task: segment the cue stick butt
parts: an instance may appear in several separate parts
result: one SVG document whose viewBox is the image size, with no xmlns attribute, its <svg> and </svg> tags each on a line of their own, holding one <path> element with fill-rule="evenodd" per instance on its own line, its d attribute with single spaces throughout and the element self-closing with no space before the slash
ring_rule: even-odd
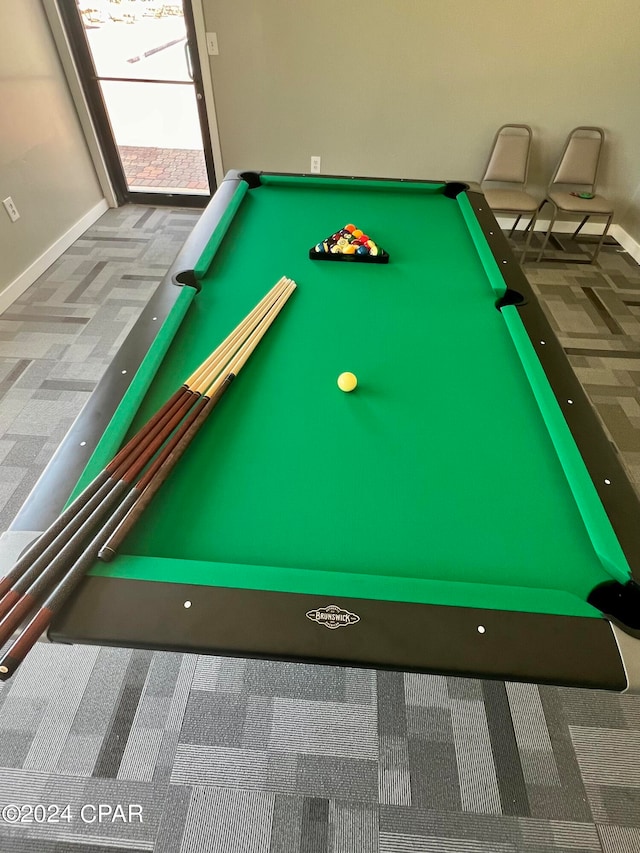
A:
<svg viewBox="0 0 640 853">
<path fill-rule="evenodd" d="M 15 605 L 22 595 L 22 591 L 11 588 L 5 595 L 0 602 L 0 628 L 1 626 L 1 622 L 7 614 Z"/>
<path fill-rule="evenodd" d="M 0 599 L 4 597 L 4 596 L 11 588 L 14 579 L 7 575 L 0 581 Z M 1 603 L 0 606 L 1 609 Z"/>
<path fill-rule="evenodd" d="M 6 681 L 13 675 L 28 653 L 48 626 L 54 614 L 47 606 L 41 608 L 0 661 L 0 680 Z"/>
<path fill-rule="evenodd" d="M 5 614 L 4 604 L 8 596 L 2 601 L 4 618 L 0 623 L 0 646 L 8 639 L 13 631 L 42 598 L 43 593 L 56 583 L 70 561 L 82 560 L 82 556 L 78 558 L 84 542 L 106 514 L 112 511 L 117 501 L 122 501 L 120 508 L 126 503 L 129 486 L 121 480 L 113 486 L 88 518 L 84 519 L 82 524 L 74 530 L 60 549 L 44 567 L 40 568 L 36 564 L 24 574 L 16 584 L 17 589 L 11 591 L 12 608 Z M 39 571 L 32 576 L 32 571 L 37 567 Z"/>
<path fill-rule="evenodd" d="M 22 623 L 25 618 L 37 605 L 37 598 L 32 595 L 25 593 L 0 623 L 0 646 L 4 645 L 11 636 L 16 628 Z"/>
<path fill-rule="evenodd" d="M 139 444 L 144 441 L 147 436 L 172 408 L 188 389 L 186 382 L 178 389 L 173 394 L 163 405 L 119 451 L 116 455 L 108 464 L 105 469 L 109 475 L 113 474 L 119 466 L 126 462 L 132 453 L 135 452 Z"/>
<path fill-rule="evenodd" d="M 129 492 L 114 513 L 57 585 L 33 618 L 23 630 L 0 662 L 0 680 L 4 681 L 10 678 L 72 592 L 95 560 L 99 549 L 127 513 L 132 504 L 132 492 Z M 26 593 L 6 620 L 18 621 L 18 612 L 21 620 L 27 612 L 37 606 L 39 595 Z"/>
<path fill-rule="evenodd" d="M 127 467 L 125 462 L 121 468 L 125 469 L 121 474 L 121 480 L 129 484 L 133 483 L 138 476 L 151 460 L 162 445 L 180 423 L 185 416 L 201 398 L 200 394 L 190 393 L 189 397 L 182 402 L 180 406 L 173 414 L 169 421 L 164 424 L 162 430 L 149 445 L 141 449 L 140 455 L 133 460 L 131 465 Z"/>
<path fill-rule="evenodd" d="M 55 524 L 46 531 L 48 544 L 36 556 L 29 551 L 17 562 L 6 577 L 13 578 L 12 589 L 20 596 L 42 575 L 68 544 L 106 498 L 116 483 L 109 477 L 92 496 L 83 505 L 79 505 L 76 513 L 57 534 L 53 539 L 49 534 L 60 526 Z M 7 593 L 0 601 L 0 619 L 2 619 L 8 610 L 4 603 Z M 8 607 L 13 607 L 14 599 Z M 35 559 L 27 559 L 34 555 Z"/>
<path fill-rule="evenodd" d="M 161 419 L 154 415 L 141 431 L 134 438 L 136 443 L 121 460 L 116 467 L 110 466 L 112 477 L 117 480 L 123 478 L 128 470 L 135 464 L 142 454 L 149 452 L 153 454 L 165 439 L 167 432 L 167 425 L 171 423 L 178 413 L 183 411 L 184 407 L 191 404 L 192 396 L 191 390 L 185 388 L 179 397 L 174 396 L 171 406 L 164 405 Z"/>
<path fill-rule="evenodd" d="M 65 530 L 73 520 L 105 485 L 109 478 L 108 473 L 104 470 L 99 473 L 45 531 L 30 544 L 3 578 L 0 587 L 0 597 L 4 595 L 31 567 L 43 555 Z"/>
<path fill-rule="evenodd" d="M 104 545 L 100 550 L 98 554 L 98 558 L 104 562 L 111 562 L 116 555 L 116 551 L 108 545 Z"/>
<path fill-rule="evenodd" d="M 149 469 L 131 491 L 130 495 L 137 496 L 128 512 L 99 551 L 98 558 L 109 563 L 116 555 L 118 549 L 169 474 L 192 440 L 204 421 L 219 401 L 235 378 L 231 372 L 210 398 L 204 397 L 198 409 L 193 411 L 168 443 Z"/>
</svg>

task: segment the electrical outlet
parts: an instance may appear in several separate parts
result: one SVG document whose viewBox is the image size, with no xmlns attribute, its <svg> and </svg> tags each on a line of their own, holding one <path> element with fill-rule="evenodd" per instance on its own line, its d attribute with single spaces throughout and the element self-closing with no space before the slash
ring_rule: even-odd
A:
<svg viewBox="0 0 640 853">
<path fill-rule="evenodd" d="M 207 32 L 206 37 L 208 53 L 209 55 L 214 56 L 219 55 L 217 36 L 217 34 L 213 32 Z"/>
<path fill-rule="evenodd" d="M 13 222 L 15 222 L 21 217 L 11 197 L 7 197 L 2 203 L 6 210 L 8 215 Z"/>
<path fill-rule="evenodd" d="M 311 160 L 310 171 L 313 174 L 319 174 L 321 171 L 321 156 L 311 156 Z"/>
</svg>

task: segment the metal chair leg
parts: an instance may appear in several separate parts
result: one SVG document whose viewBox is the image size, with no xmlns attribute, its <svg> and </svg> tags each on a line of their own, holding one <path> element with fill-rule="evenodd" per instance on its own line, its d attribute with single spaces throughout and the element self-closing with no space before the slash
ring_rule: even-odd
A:
<svg viewBox="0 0 640 853">
<path fill-rule="evenodd" d="M 536 261 L 539 262 L 541 261 L 547 244 L 552 231 L 553 226 L 557 220 L 558 211 L 557 207 L 553 204 L 554 210 L 551 220 L 544 238 L 544 240 L 537 258 Z"/>
<path fill-rule="evenodd" d="M 511 239 L 521 218 L 522 214 L 518 214 L 518 215 L 510 231 L 509 236 Z"/>
<path fill-rule="evenodd" d="M 527 237 L 523 251 L 520 260 L 520 265 L 524 264 L 527 254 L 529 250 L 532 236 L 536 220 L 537 220 L 538 212 L 536 211 L 533 215 L 525 230 L 527 232 Z"/>
<path fill-rule="evenodd" d="M 610 214 L 607 219 L 604 230 L 597 245 L 590 262 L 592 264 L 596 262 L 599 253 L 609 229 L 613 216 L 613 214 Z"/>
<path fill-rule="evenodd" d="M 572 240 L 575 240 L 578 234 L 582 228 L 590 218 L 590 213 L 583 218 L 583 219 L 578 227 L 572 236 Z"/>
</svg>

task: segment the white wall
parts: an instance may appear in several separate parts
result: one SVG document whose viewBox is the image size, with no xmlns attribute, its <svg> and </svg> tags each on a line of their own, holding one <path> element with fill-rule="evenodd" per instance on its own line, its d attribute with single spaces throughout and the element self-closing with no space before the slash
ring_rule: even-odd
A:
<svg viewBox="0 0 640 853">
<path fill-rule="evenodd" d="M 203 0 L 207 29 L 217 32 L 220 55 L 210 58 L 224 167 L 308 172 L 310 155 L 321 154 L 324 173 L 478 180 L 494 133 L 505 121 L 532 124 L 536 137 L 531 172 L 533 188 L 543 189 L 569 130 L 578 125 L 601 125 L 607 130 L 608 143 L 603 164 L 601 190 L 612 196 L 621 212 L 628 209 L 632 193 L 640 183 L 640 29 L 636 0 L 538 0 L 533 4 L 508 0 L 374 0 L 355 8 L 337 0 L 320 3 L 300 0 Z"/>
<path fill-rule="evenodd" d="M 624 230 L 635 239 L 636 243 L 640 243 L 640 185 L 639 183 L 626 209 L 622 209 L 619 219 L 619 223 Z M 640 264 L 640 257 L 637 252 L 634 254 Z M 640 145 L 640 139 L 638 144 Z"/>
<path fill-rule="evenodd" d="M 14 224 L 0 207 L 0 311 L 8 299 L 17 296 L 14 285 L 19 281 L 22 289 L 31 283 L 25 273 L 70 231 L 95 213 L 103 199 L 70 96 L 41 4 L 36 0 L 0 0 L 0 28 L 3 49 L 0 53 L 0 200 L 11 195 L 22 217 Z"/>
</svg>

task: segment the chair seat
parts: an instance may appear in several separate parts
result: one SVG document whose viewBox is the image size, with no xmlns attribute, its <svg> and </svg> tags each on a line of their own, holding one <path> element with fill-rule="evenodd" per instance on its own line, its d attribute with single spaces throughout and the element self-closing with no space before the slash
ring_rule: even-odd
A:
<svg viewBox="0 0 640 853">
<path fill-rule="evenodd" d="M 613 213 L 613 207 L 607 199 L 600 195 L 596 195 L 591 199 L 586 199 L 575 196 L 568 192 L 563 192 L 553 191 L 548 194 L 548 198 L 562 211 L 573 212 L 584 214 L 592 213 L 595 214 L 609 214 Z"/>
<path fill-rule="evenodd" d="M 539 203 L 530 195 L 526 192 L 520 190 L 490 189 L 483 192 L 489 205 L 492 210 L 508 212 L 536 212 Z"/>
</svg>

